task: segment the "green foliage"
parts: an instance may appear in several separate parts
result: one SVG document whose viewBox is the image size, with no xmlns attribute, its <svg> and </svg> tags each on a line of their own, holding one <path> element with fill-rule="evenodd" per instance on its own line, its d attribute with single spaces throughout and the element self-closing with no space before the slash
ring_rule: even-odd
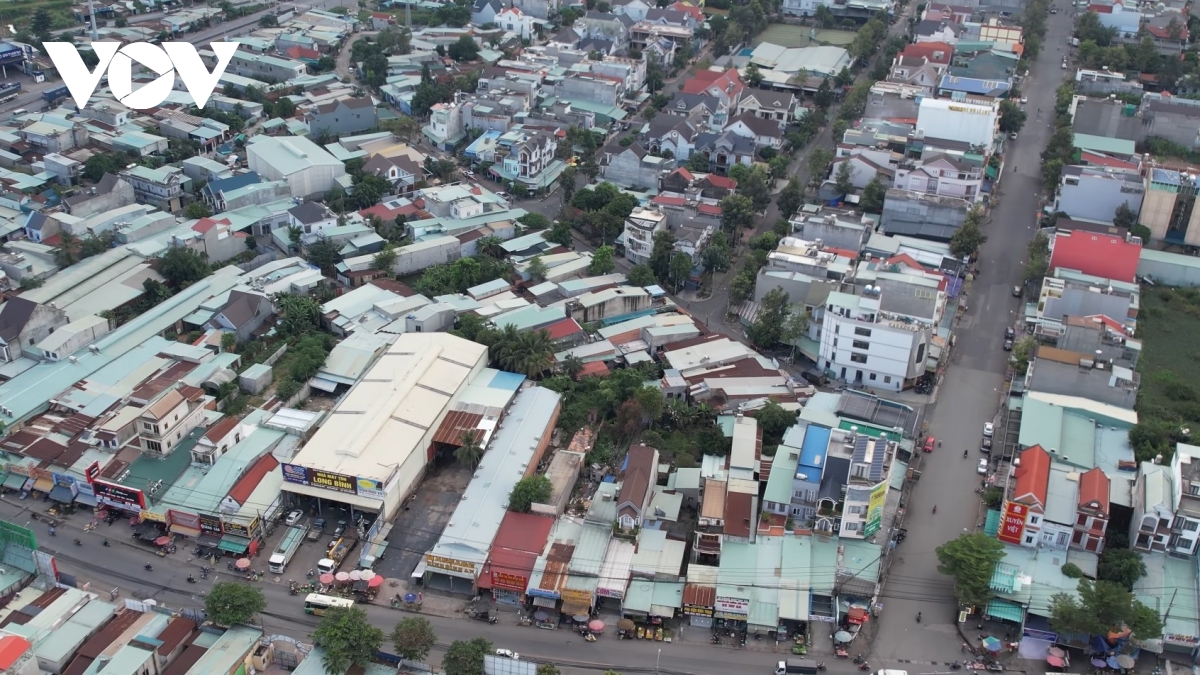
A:
<svg viewBox="0 0 1200 675">
<path fill-rule="evenodd" d="M 393 244 L 388 243 L 378 252 L 372 257 L 372 268 L 390 273 L 394 267 L 398 258 L 398 254 L 396 248 Z"/>
<path fill-rule="evenodd" d="M 275 396 L 281 401 L 285 402 L 289 401 L 300 392 L 303 385 L 295 380 L 290 378 L 282 380 L 276 385 L 275 392 Z"/>
<path fill-rule="evenodd" d="M 548 273 L 548 269 L 540 255 L 535 255 L 529 262 L 526 269 L 533 281 L 538 282 L 544 282 Z"/>
<path fill-rule="evenodd" d="M 475 638 L 468 641 L 461 640 L 452 642 L 447 649 L 442 662 L 442 667 L 446 675 L 483 675 L 483 666 L 484 656 L 491 654 L 494 648 L 492 642 L 484 638 Z"/>
<path fill-rule="evenodd" d="M 648 264 L 639 264 L 632 267 L 627 274 L 627 280 L 631 285 L 641 287 L 649 286 L 655 284 L 656 280 L 654 272 Z"/>
<path fill-rule="evenodd" d="M 127 157 L 121 154 L 113 153 L 98 152 L 89 157 L 84 166 L 83 176 L 89 181 L 98 182 L 108 173 L 116 174 L 125 168 L 129 162 Z"/>
<path fill-rule="evenodd" d="M 305 252 L 308 262 L 321 269 L 322 273 L 332 276 L 338 263 L 342 262 L 342 257 L 339 246 L 327 239 L 321 238 L 316 242 L 306 247 Z"/>
<path fill-rule="evenodd" d="M 843 161 L 839 165 L 835 175 L 835 188 L 838 193 L 842 195 L 848 195 L 852 194 L 854 188 L 853 183 L 853 172 L 851 162 L 847 161 Z"/>
<path fill-rule="evenodd" d="M 1007 133 L 1019 132 L 1023 127 L 1027 118 L 1026 112 L 1015 102 L 1010 99 L 1007 99 L 1000 102 L 999 110 L 1001 117 L 999 124 L 999 130 L 1003 133 Z"/>
<path fill-rule="evenodd" d="M 730 284 L 730 304 L 737 305 L 749 299 L 754 295 L 756 284 L 757 271 L 746 267 L 734 277 Z"/>
<path fill-rule="evenodd" d="M 1078 586 L 1079 599 L 1067 593 L 1057 593 L 1051 597 L 1050 610 L 1050 625 L 1056 631 L 1062 633 L 1087 635 L 1102 634 L 1127 625 L 1137 640 L 1158 639 L 1162 634 L 1162 624 L 1156 612 L 1134 599 L 1133 594 L 1120 585 L 1112 582 L 1081 579 Z"/>
<path fill-rule="evenodd" d="M 301 338 L 289 351 L 289 360 L 290 364 L 289 373 L 290 378 L 300 382 L 305 382 L 317 374 L 323 366 L 332 346 L 332 341 L 329 335 L 310 334 Z"/>
<path fill-rule="evenodd" d="M 955 581 L 955 596 L 960 604 L 983 606 L 990 600 L 993 594 L 989 587 L 990 580 L 995 566 L 1004 556 L 1004 545 L 996 539 L 979 532 L 975 532 L 962 535 L 938 547 L 936 553 L 939 561 L 938 572 L 953 577 Z"/>
<path fill-rule="evenodd" d="M 447 50 L 448 55 L 457 62 L 467 62 L 475 60 L 478 56 L 480 50 L 478 45 L 474 39 L 468 35 L 462 35 L 456 42 L 451 44 Z"/>
<path fill-rule="evenodd" d="M 734 234 L 741 228 L 752 227 L 755 216 L 754 202 L 751 198 L 741 194 L 729 194 L 720 201 L 722 227 L 729 233 Z"/>
<path fill-rule="evenodd" d="M 453 293 L 463 293 L 469 288 L 478 284 L 510 276 L 512 272 L 512 266 L 506 261 L 498 260 L 487 255 L 482 255 L 471 258 L 461 258 L 451 263 L 439 264 L 426 269 L 413 284 L 413 289 L 428 297 Z"/>
<path fill-rule="evenodd" d="M 421 661 L 426 658 L 436 644 L 436 636 L 431 622 L 423 617 L 407 617 L 399 621 L 392 630 L 391 639 L 396 655 L 404 659 L 412 661 Z"/>
<path fill-rule="evenodd" d="M 157 269 L 160 274 L 172 288 L 178 290 L 204 278 L 210 273 L 210 268 L 200 254 L 186 247 L 171 247 L 157 260 Z"/>
<path fill-rule="evenodd" d="M 1020 339 L 1014 344 L 1011 357 L 1014 369 L 1017 374 L 1022 376 L 1027 372 L 1030 360 L 1034 354 L 1037 344 L 1035 339 L 1031 336 L 1027 336 Z"/>
<path fill-rule="evenodd" d="M 754 416 L 763 432 L 763 445 L 778 445 L 782 440 L 783 436 L 787 429 L 795 424 L 798 416 L 798 411 L 788 411 L 774 401 L 769 401 L 766 405 L 757 411 Z"/>
<path fill-rule="evenodd" d="M 676 239 L 669 229 L 664 229 L 654 234 L 651 253 L 648 263 L 659 281 L 665 283 L 670 279 L 671 271 L 671 262 Z"/>
<path fill-rule="evenodd" d="M 209 619 L 220 626 L 231 626 L 250 623 L 254 616 L 264 611 L 266 607 L 265 597 L 260 587 L 234 582 L 216 582 L 205 598 L 204 608 Z"/>
<path fill-rule="evenodd" d="M 1039 282 L 1045 276 L 1048 269 L 1049 257 L 1049 240 L 1046 234 L 1039 231 L 1027 245 L 1027 255 L 1023 279 L 1027 282 Z"/>
<path fill-rule="evenodd" d="M 689 278 L 694 267 L 694 262 L 689 254 L 682 252 L 676 252 L 672 254 L 669 263 L 669 279 L 676 293 L 682 288 Z"/>
<path fill-rule="evenodd" d="M 982 215 L 979 207 L 975 205 L 967 215 L 963 224 L 954 232 L 949 243 L 950 253 L 959 258 L 965 258 L 975 256 L 983 244 L 987 241 L 987 237 L 983 232 L 981 226 Z"/>
<path fill-rule="evenodd" d="M 530 212 L 523 216 L 521 216 L 518 220 L 524 227 L 530 230 L 543 230 L 550 226 L 551 224 L 548 218 L 542 214 Z"/>
<path fill-rule="evenodd" d="M 460 440 L 461 444 L 455 449 L 454 454 L 455 460 L 459 463 L 470 468 L 477 466 L 481 460 L 484 453 L 484 448 L 481 442 L 481 433 L 473 429 L 464 432 Z"/>
<path fill-rule="evenodd" d="M 780 288 L 774 288 L 763 296 L 759 304 L 759 310 L 755 320 L 749 327 L 747 332 L 752 343 L 760 348 L 767 349 L 775 347 L 780 341 L 783 331 L 783 327 L 789 313 L 789 295 Z"/>
<path fill-rule="evenodd" d="M 198 201 L 187 204 L 184 210 L 184 217 L 191 219 L 198 219 L 205 218 L 212 215 L 212 213 L 205 203 Z"/>
<path fill-rule="evenodd" d="M 880 214 L 884 204 L 887 188 L 877 175 L 865 186 L 860 197 L 859 205 L 865 212 L 869 213 Z"/>
<path fill-rule="evenodd" d="M 593 253 L 593 257 L 587 269 L 588 273 L 591 275 L 597 276 L 609 274 L 615 270 L 614 251 L 613 246 L 605 245 L 596 249 Z"/>
<path fill-rule="evenodd" d="M 1146 567 L 1140 553 L 1129 549 L 1106 549 L 1100 558 L 1097 571 L 1097 579 L 1114 583 L 1126 589 L 1132 591 L 1134 584 L 1147 573 Z"/>
<path fill-rule="evenodd" d="M 1123 202 L 1117 208 L 1114 213 L 1113 222 L 1114 226 L 1128 229 L 1132 228 L 1137 224 L 1138 214 L 1128 204 L 1128 202 Z M 1148 242 L 1148 239 L 1144 239 L 1143 242 Z"/>
<path fill-rule="evenodd" d="M 538 378 L 553 365 L 553 349 L 549 334 L 545 329 L 519 331 L 511 324 L 506 324 L 499 333 L 489 352 L 491 357 L 501 369 L 525 375 L 530 378 Z"/>
<path fill-rule="evenodd" d="M 702 264 L 706 271 L 710 273 L 727 270 L 731 263 L 731 252 L 724 231 L 717 231 L 702 254 Z"/>
<path fill-rule="evenodd" d="M 510 494 L 508 509 L 515 512 L 528 513 L 533 503 L 545 503 L 551 497 L 553 486 L 547 476 L 539 474 L 521 479 L 514 486 Z"/>
<path fill-rule="evenodd" d="M 1064 563 L 1060 569 L 1060 571 L 1064 577 L 1075 579 L 1080 579 L 1084 577 L 1084 572 L 1075 563 Z"/>
<path fill-rule="evenodd" d="M 374 660 L 384 640 L 383 631 L 371 625 L 364 610 L 358 607 L 349 608 L 332 608 L 327 610 L 312 635 L 314 645 L 324 649 L 322 664 L 328 672 L 344 673 L 350 666 L 365 666 Z"/>
</svg>

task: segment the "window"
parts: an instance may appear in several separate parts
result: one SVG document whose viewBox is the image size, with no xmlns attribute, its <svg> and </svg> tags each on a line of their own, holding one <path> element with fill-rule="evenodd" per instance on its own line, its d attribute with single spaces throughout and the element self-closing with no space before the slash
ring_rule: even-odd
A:
<svg viewBox="0 0 1200 675">
<path fill-rule="evenodd" d="M 874 381 L 878 378 L 877 377 L 875 373 L 871 373 L 868 378 L 872 381 Z"/>
<path fill-rule="evenodd" d="M 161 452 L 162 448 L 161 444 L 156 441 L 147 440 L 143 439 L 143 442 L 147 450 L 157 452 Z"/>
<path fill-rule="evenodd" d="M 864 354 L 852 353 L 850 359 L 852 362 L 864 364 L 867 362 L 867 355 Z"/>
<path fill-rule="evenodd" d="M 1067 547 L 1069 541 L 1069 537 L 1068 533 L 1060 532 L 1057 536 L 1056 545 L 1059 547 Z"/>
<path fill-rule="evenodd" d="M 890 384 L 892 380 L 891 376 L 884 376 L 884 382 Z"/>
<path fill-rule="evenodd" d="M 854 331 L 855 335 L 865 337 L 870 337 L 872 333 L 872 329 L 866 328 L 856 327 Z"/>
<path fill-rule="evenodd" d="M 851 532 L 859 530 L 859 524 L 855 522 L 849 522 L 845 524 L 845 529 Z"/>
<path fill-rule="evenodd" d="M 1080 514 L 1077 519 L 1076 525 L 1083 527 L 1086 527 L 1088 519 L 1088 516 L 1085 514 Z"/>
<path fill-rule="evenodd" d="M 856 340 L 852 342 L 852 346 L 856 349 L 868 350 L 870 347 L 870 343 L 865 341 Z"/>
<path fill-rule="evenodd" d="M 1200 483 L 1191 483 L 1189 486 L 1189 491 L 1191 495 L 1195 495 L 1200 496 Z"/>
<path fill-rule="evenodd" d="M 1031 513 L 1030 518 L 1030 525 L 1038 525 L 1040 522 L 1040 516 Z"/>
<path fill-rule="evenodd" d="M 1026 534 L 1024 540 L 1024 545 L 1033 545 L 1034 541 L 1034 534 Z"/>
<path fill-rule="evenodd" d="M 1183 530 L 1189 532 L 1196 532 L 1200 527 L 1200 523 L 1194 520 L 1189 519 L 1184 521 Z"/>
<path fill-rule="evenodd" d="M 925 357 L 925 353 L 926 345 L 923 343 L 918 346 L 914 360 L 914 363 L 919 363 L 923 361 Z"/>
</svg>

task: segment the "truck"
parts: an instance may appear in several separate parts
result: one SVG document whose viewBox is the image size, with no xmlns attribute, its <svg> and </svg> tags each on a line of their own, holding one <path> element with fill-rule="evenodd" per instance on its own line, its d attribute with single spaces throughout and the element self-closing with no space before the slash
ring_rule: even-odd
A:
<svg viewBox="0 0 1200 675">
<path fill-rule="evenodd" d="M 817 675 L 818 671 L 822 669 L 815 660 L 804 658 L 787 658 L 789 659 L 779 661 L 775 670 L 775 675 Z"/>
<path fill-rule="evenodd" d="M 290 561 L 293 557 L 303 541 L 306 534 L 306 527 L 293 526 L 288 528 L 277 547 L 273 552 L 268 560 L 268 566 L 271 572 L 277 574 L 282 574 Z"/>
<path fill-rule="evenodd" d="M 69 88 L 64 85 L 43 92 L 42 97 L 49 105 L 53 105 L 61 100 L 70 96 Z"/>
<path fill-rule="evenodd" d="M 22 85 L 18 82 L 14 82 L 10 83 L 0 83 L 0 103 L 4 103 L 15 99 L 19 95 Z"/>
<path fill-rule="evenodd" d="M 342 537 L 331 544 L 328 550 L 326 558 L 321 559 L 318 563 L 317 568 L 320 573 L 333 573 L 351 550 L 353 542 L 350 542 Z"/>
</svg>

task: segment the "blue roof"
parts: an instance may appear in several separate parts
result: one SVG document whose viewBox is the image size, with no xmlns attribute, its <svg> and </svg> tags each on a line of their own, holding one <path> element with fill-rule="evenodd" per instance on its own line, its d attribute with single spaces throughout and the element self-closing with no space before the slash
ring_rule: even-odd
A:
<svg viewBox="0 0 1200 675">
<path fill-rule="evenodd" d="M 238 174 L 228 178 L 215 180 L 206 184 L 204 190 L 209 194 L 215 195 L 222 191 L 228 192 L 262 182 L 261 177 L 255 172 L 251 171 L 243 174 Z"/>
<path fill-rule="evenodd" d="M 488 384 L 489 388 L 498 389 L 515 392 L 526 379 L 524 375 L 508 372 L 501 371 L 496 374 Z"/>
<path fill-rule="evenodd" d="M 809 425 L 801 451 L 800 465 L 815 469 L 819 472 L 824 468 L 826 455 L 831 434 L 831 430 L 827 427 L 816 425 Z"/>
</svg>

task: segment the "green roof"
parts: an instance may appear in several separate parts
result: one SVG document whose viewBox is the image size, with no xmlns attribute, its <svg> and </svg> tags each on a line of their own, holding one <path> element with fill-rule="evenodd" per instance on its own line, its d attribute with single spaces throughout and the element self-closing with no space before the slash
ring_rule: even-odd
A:
<svg viewBox="0 0 1200 675">
<path fill-rule="evenodd" d="M 791 502 L 793 478 L 798 466 L 801 451 L 800 447 L 792 447 L 785 445 L 780 445 L 776 450 L 764 494 L 764 501 L 787 505 Z M 800 438 L 803 439 L 803 433 L 799 433 Z M 804 430 L 808 427 L 800 427 Z"/>
<path fill-rule="evenodd" d="M 149 486 L 160 481 L 165 485 L 172 485 L 187 469 L 191 463 L 191 450 L 206 429 L 198 427 L 192 431 L 176 445 L 175 450 L 162 459 L 154 458 L 147 454 L 143 454 L 129 466 L 128 475 L 120 484 L 129 487 L 146 491 Z"/>
<path fill-rule="evenodd" d="M 1104 153 L 1123 155 L 1135 155 L 1135 145 L 1134 141 L 1085 134 L 1075 133 L 1073 137 L 1073 146 L 1082 150 L 1091 150 Z"/>
</svg>

